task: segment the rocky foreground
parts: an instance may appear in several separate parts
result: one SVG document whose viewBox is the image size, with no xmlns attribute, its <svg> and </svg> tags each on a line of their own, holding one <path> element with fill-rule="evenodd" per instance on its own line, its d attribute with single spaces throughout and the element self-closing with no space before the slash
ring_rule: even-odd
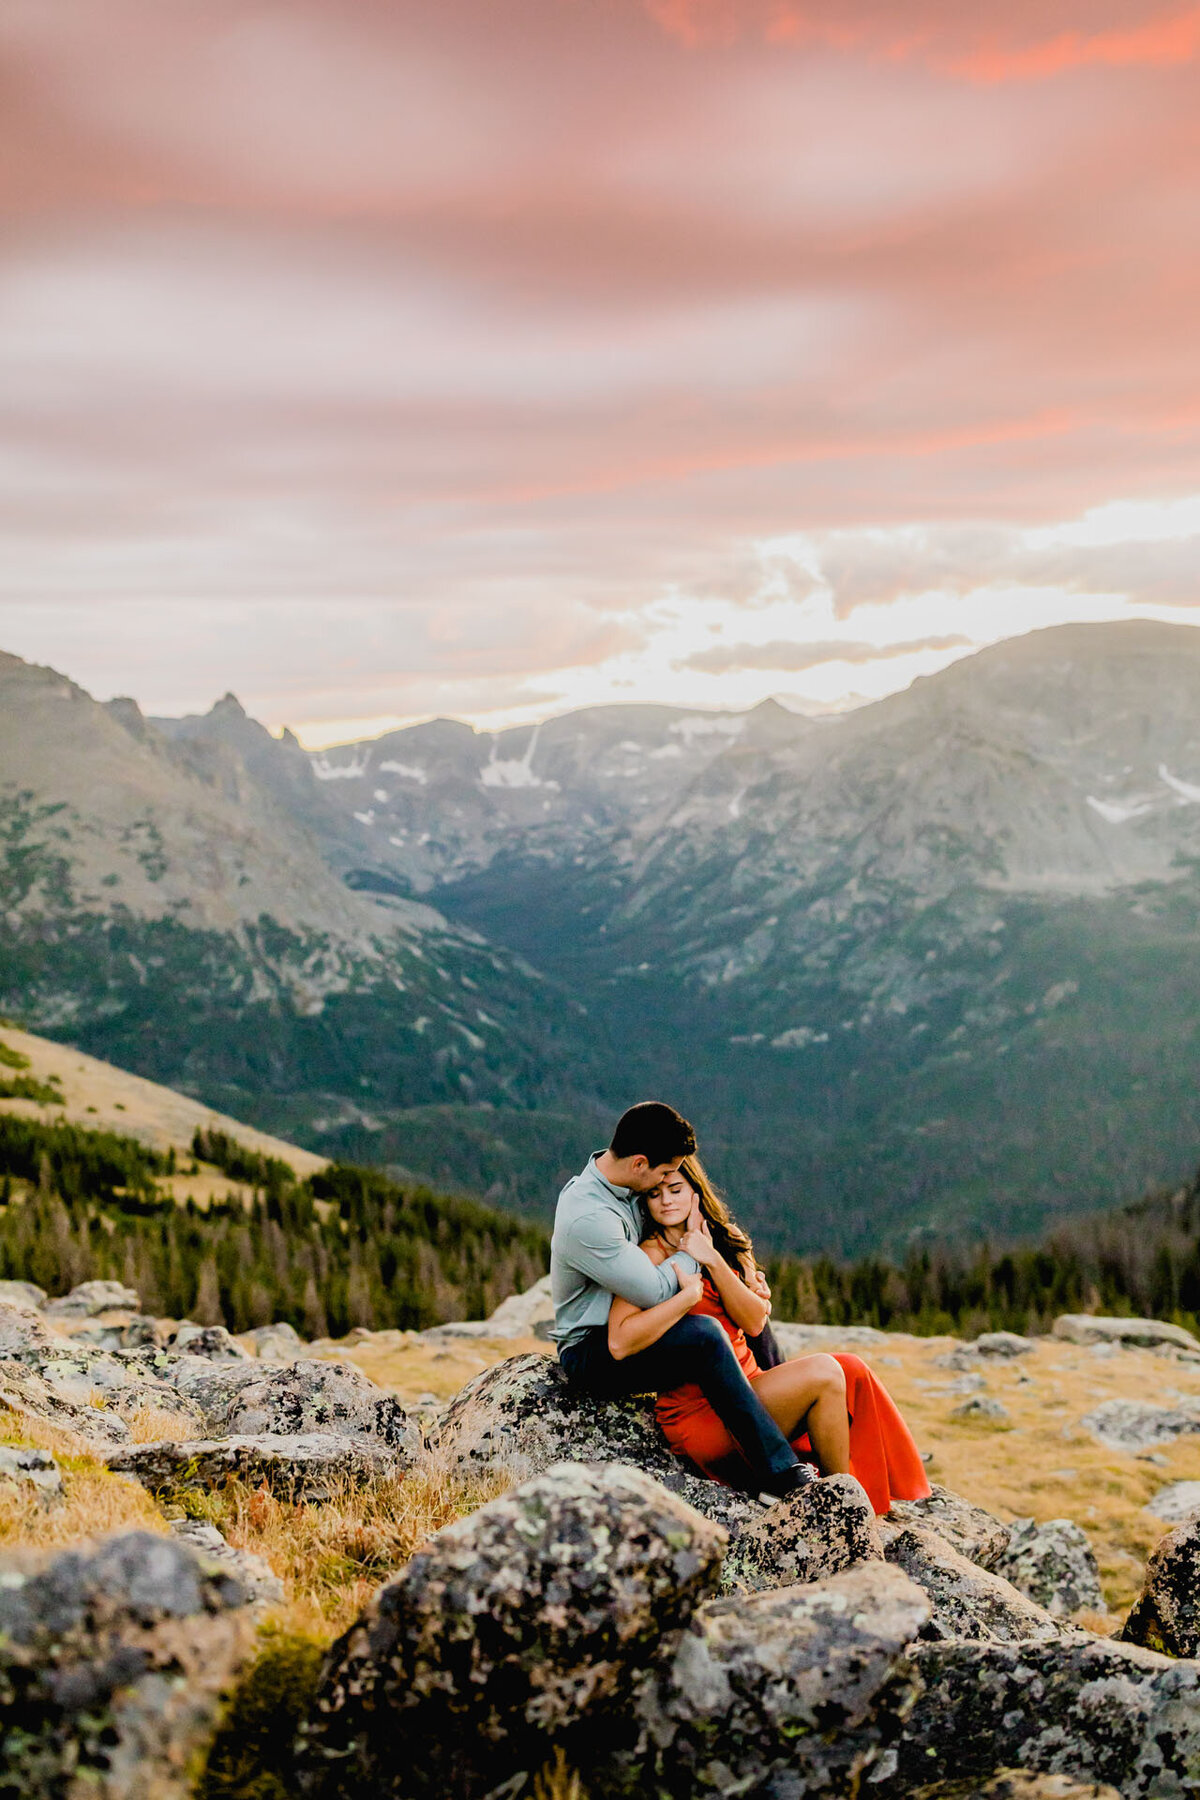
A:
<svg viewBox="0 0 1200 1800">
<path fill-rule="evenodd" d="M 329 1800 L 366 1794 L 518 1800 L 557 1756 L 589 1795 L 941 1796 L 1074 1800 L 1107 1792 L 1158 1800 L 1200 1794 L 1200 1484 L 1162 1482 L 1157 1504 L 1174 1526 L 1155 1548 L 1127 1617 L 1108 1616 L 1089 1536 L 1072 1520 L 1003 1519 L 945 1487 L 878 1520 L 850 1476 L 820 1482 L 771 1507 L 695 1477 L 669 1454 L 646 1402 L 580 1403 L 551 1359 L 532 1349 L 482 1368 L 447 1404 L 408 1408 L 354 1365 L 273 1326 L 237 1341 L 221 1328 L 144 1318 L 131 1291 L 93 1282 L 56 1301 L 21 1282 L 0 1289 L 0 1516 L 10 1550 L 0 1571 L 0 1710 L 7 1792 L 18 1795 L 177 1796 L 191 1791 L 218 1723 L 226 1756 L 263 1651 L 262 1629 L 286 1598 L 279 1573 L 212 1523 L 217 1497 L 234 1492 L 316 1523 L 353 1493 L 398 1494 L 429 1479 L 490 1481 L 496 1496 L 430 1536 L 377 1590 L 307 1684 L 279 1694 L 270 1790 Z M 1002 1332 L 933 1352 L 968 1435 L 1003 1430 L 995 1374 L 1077 1351 L 1103 1372 L 1116 1357 L 1145 1357 L 1162 1375 L 1152 1400 L 1094 1393 L 1084 1429 L 1102 1452 L 1139 1457 L 1200 1434 L 1200 1408 L 1183 1388 L 1200 1347 L 1179 1329 L 1149 1321 L 1059 1320 L 1054 1350 Z M 85 1465 L 108 1492 L 138 1496 L 143 1528 L 64 1544 L 58 1528 Z M 447 1344 L 535 1344 L 547 1312 L 542 1284 L 481 1326 L 446 1327 L 411 1348 L 436 1358 Z M 816 1328 L 782 1327 L 792 1350 L 821 1339 Z"/>
</svg>

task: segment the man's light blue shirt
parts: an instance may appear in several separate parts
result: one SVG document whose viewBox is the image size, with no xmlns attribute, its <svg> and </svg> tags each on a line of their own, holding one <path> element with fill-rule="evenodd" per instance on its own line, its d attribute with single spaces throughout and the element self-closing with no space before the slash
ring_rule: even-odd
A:
<svg viewBox="0 0 1200 1800">
<path fill-rule="evenodd" d="M 676 1258 L 656 1266 L 638 1246 L 644 1222 L 636 1193 L 614 1185 L 599 1172 L 594 1154 L 582 1172 L 566 1183 L 557 1202 L 551 1252 L 552 1295 L 555 1307 L 555 1337 L 559 1350 L 581 1339 L 591 1327 L 606 1326 L 614 1294 L 645 1310 L 678 1292 Z M 697 1266 L 691 1258 L 679 1252 L 677 1262 L 687 1273 Z"/>
</svg>

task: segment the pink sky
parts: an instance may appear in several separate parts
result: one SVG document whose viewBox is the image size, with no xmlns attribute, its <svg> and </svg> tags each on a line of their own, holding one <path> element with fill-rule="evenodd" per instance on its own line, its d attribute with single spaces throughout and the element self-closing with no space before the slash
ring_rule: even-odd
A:
<svg viewBox="0 0 1200 1800">
<path fill-rule="evenodd" d="M 0 285 L 0 647 L 62 667 L 101 695 L 133 690 L 150 709 L 199 708 L 230 686 L 263 718 L 299 727 L 312 742 L 442 710 L 490 723 L 620 697 L 741 706 L 773 691 L 816 703 L 882 692 L 1000 635 L 1065 618 L 1200 617 L 1200 7 L 1129 0 L 644 0 L 9 0 L 1 15 L 0 195 L 7 243 Z"/>
</svg>

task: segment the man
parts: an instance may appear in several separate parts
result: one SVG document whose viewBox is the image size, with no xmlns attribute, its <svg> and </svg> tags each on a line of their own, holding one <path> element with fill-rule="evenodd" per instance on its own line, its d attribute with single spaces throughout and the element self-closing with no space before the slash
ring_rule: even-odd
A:
<svg viewBox="0 0 1200 1800">
<path fill-rule="evenodd" d="M 608 1350 L 607 1322 L 614 1293 L 643 1310 L 669 1299 L 691 1281 L 699 1298 L 698 1268 L 692 1257 L 679 1253 L 656 1266 L 639 1246 L 642 1222 L 637 1196 L 651 1192 L 697 1148 L 692 1128 L 678 1112 L 663 1103 L 643 1102 L 627 1110 L 618 1121 L 609 1148 L 591 1156 L 586 1168 L 563 1187 L 557 1205 L 550 1257 L 558 1357 L 572 1383 L 599 1400 L 636 1393 L 664 1392 L 689 1382 L 698 1384 L 750 1463 L 757 1486 L 774 1496 L 786 1495 L 812 1477 L 810 1468 L 800 1463 L 782 1431 L 756 1397 L 719 1322 L 713 1317 L 684 1315 L 649 1348 L 618 1361 Z"/>
</svg>

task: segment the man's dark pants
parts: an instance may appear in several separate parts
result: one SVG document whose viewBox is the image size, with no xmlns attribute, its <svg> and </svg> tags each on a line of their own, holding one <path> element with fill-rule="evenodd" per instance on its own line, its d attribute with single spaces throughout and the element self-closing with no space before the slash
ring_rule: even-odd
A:
<svg viewBox="0 0 1200 1800">
<path fill-rule="evenodd" d="M 608 1400 L 646 1392 L 662 1393 L 690 1383 L 698 1385 L 742 1451 L 759 1485 L 769 1489 L 799 1460 L 780 1428 L 755 1395 L 719 1322 L 709 1315 L 685 1316 L 645 1350 L 619 1361 L 608 1350 L 606 1326 L 594 1326 L 577 1342 L 559 1349 L 559 1359 L 572 1383 L 597 1399 Z"/>
</svg>

